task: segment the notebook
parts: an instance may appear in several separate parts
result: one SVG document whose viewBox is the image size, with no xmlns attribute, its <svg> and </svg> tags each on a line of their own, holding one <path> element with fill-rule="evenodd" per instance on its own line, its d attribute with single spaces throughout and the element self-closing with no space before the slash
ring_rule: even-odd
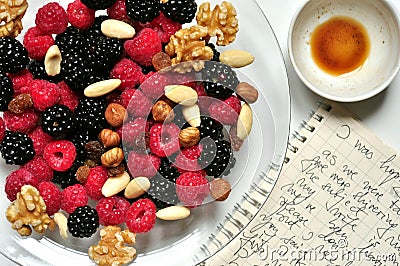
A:
<svg viewBox="0 0 400 266">
<path fill-rule="evenodd" d="M 215 249 L 235 232 L 236 222 L 248 225 L 225 246 L 202 265 L 400 265 L 400 161 L 398 153 L 385 144 L 370 130 L 340 105 L 332 102 L 323 102 L 308 120 L 303 122 L 298 132 L 294 132 L 288 147 L 286 158 L 275 186 L 266 176 L 264 183 L 250 195 L 244 197 L 249 199 L 244 201 L 229 218 L 218 234 L 212 236 L 214 245 L 203 248 L 211 252 Z M 255 209 L 259 210 L 253 219 L 250 215 Z M 263 201 L 262 196 L 268 196 L 267 201 Z"/>
</svg>

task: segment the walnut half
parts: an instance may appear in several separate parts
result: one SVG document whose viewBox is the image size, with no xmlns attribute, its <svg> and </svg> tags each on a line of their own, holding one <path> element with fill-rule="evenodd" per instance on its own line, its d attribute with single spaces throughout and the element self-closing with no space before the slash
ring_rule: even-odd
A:
<svg viewBox="0 0 400 266">
<path fill-rule="evenodd" d="M 136 238 L 136 234 L 133 233 L 126 229 L 123 232 L 120 227 L 114 226 L 108 226 L 100 230 L 101 239 L 98 244 L 89 248 L 88 253 L 89 257 L 97 264 L 101 266 L 116 266 L 126 264 L 132 262 L 136 257 L 136 249 L 128 246 L 123 246 L 126 244 L 135 244 Z"/>
<path fill-rule="evenodd" d="M 231 3 L 224 1 L 220 5 L 216 5 L 212 11 L 210 8 L 210 2 L 205 2 L 199 6 L 199 10 L 196 16 L 197 24 L 200 26 L 207 27 L 208 31 L 208 35 L 211 37 L 217 37 L 216 45 L 225 46 L 233 42 L 236 38 L 236 34 L 238 31 L 238 24 L 237 13 L 234 7 Z"/>
<path fill-rule="evenodd" d="M 9 205 L 6 211 L 6 217 L 9 222 L 12 223 L 12 228 L 18 232 L 22 236 L 29 236 L 32 232 L 31 226 L 38 233 L 43 233 L 47 228 L 54 229 L 55 225 L 54 221 L 50 218 L 46 212 L 46 207 L 45 203 L 43 199 L 40 195 L 38 190 L 34 187 L 30 185 L 25 185 L 21 187 L 21 191 L 17 195 L 17 199 Z"/>
<path fill-rule="evenodd" d="M 23 28 L 22 19 L 26 12 L 28 5 L 27 0 L 0 0 L 0 37 L 7 36 L 13 37 L 17 37 Z"/>
</svg>

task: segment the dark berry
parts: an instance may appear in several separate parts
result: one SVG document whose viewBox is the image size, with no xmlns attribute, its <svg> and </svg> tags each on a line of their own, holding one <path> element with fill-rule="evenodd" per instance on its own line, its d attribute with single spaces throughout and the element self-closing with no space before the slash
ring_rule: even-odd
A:
<svg viewBox="0 0 400 266">
<path fill-rule="evenodd" d="M 53 182 L 58 184 L 64 189 L 68 187 L 79 183 L 77 180 L 75 175 L 77 170 L 80 166 L 84 163 L 76 159 L 72 166 L 68 170 L 63 172 L 59 171 L 54 171 L 54 173 L 52 181 Z"/>
<path fill-rule="evenodd" d="M 167 2 L 163 3 L 162 4 L 162 10 L 166 17 L 181 24 L 187 23 L 191 22 L 194 18 L 197 10 L 197 5 L 195 1 L 193 0 L 168 0 Z"/>
<path fill-rule="evenodd" d="M 8 109 L 8 105 L 9 103 L 13 98 L 14 93 L 13 84 L 10 78 L 4 72 L 0 70 L 0 111 L 5 111 Z"/>
<path fill-rule="evenodd" d="M 82 31 L 72 26 L 69 26 L 63 33 L 56 35 L 55 40 L 55 42 L 59 48 L 61 53 L 63 57 L 66 57 L 69 53 L 76 52 L 83 52 L 85 48 L 86 42 L 85 44 L 86 39 Z"/>
<path fill-rule="evenodd" d="M 81 2 L 89 8 L 95 10 L 103 10 L 108 8 L 112 6 L 116 1 L 117 0 L 100 0 L 102 1 L 96 0 L 81 0 Z"/>
<path fill-rule="evenodd" d="M 231 147 L 231 144 L 227 141 L 219 139 L 215 140 L 209 139 L 205 139 L 202 143 L 202 151 L 200 156 L 198 159 L 199 164 L 200 164 L 209 176 L 213 176 L 216 178 L 222 176 L 220 175 L 225 175 L 229 174 L 232 167 L 233 161 L 232 159 L 233 155 Z"/>
<path fill-rule="evenodd" d="M 91 237 L 97 230 L 99 226 L 99 219 L 97 211 L 89 206 L 81 206 L 76 208 L 74 212 L 70 214 L 67 221 L 68 229 L 72 236 L 80 238 L 84 238 Z"/>
<path fill-rule="evenodd" d="M 57 104 L 48 108 L 42 113 L 41 118 L 42 124 L 41 124 L 43 131 L 50 135 L 50 136 L 57 137 L 65 135 L 72 131 L 74 127 L 74 121 L 75 121 L 73 112 L 66 106 Z"/>
<path fill-rule="evenodd" d="M 19 40 L 9 37 L 0 37 L 0 69 L 7 73 L 16 73 L 21 70 L 25 69 L 29 62 L 28 53 L 26 49 Z"/>
<path fill-rule="evenodd" d="M 126 0 L 126 9 L 128 17 L 135 21 L 142 22 L 149 22 L 151 21 L 159 15 L 160 9 L 160 1 L 158 0 Z"/>
<path fill-rule="evenodd" d="M 62 76 L 60 74 L 53 76 L 49 76 L 46 72 L 43 60 L 31 60 L 28 65 L 27 67 L 29 71 L 33 76 L 36 79 L 41 79 L 46 80 L 50 82 L 56 83 L 62 80 Z"/>
<path fill-rule="evenodd" d="M 198 128 L 200 132 L 200 138 L 202 139 L 208 137 L 212 138 L 213 139 L 217 139 L 221 138 L 223 129 L 223 125 L 209 116 L 201 116 L 201 123 L 199 127 Z"/>
<path fill-rule="evenodd" d="M 28 136 L 27 134 L 23 133 L 6 131 L 6 134 L 2 142 L 1 141 L 0 151 L 3 158 L 7 164 L 11 164 L 20 165 L 24 164 L 30 160 L 34 157 L 35 153 L 32 140 Z"/>
<path fill-rule="evenodd" d="M 209 96 L 220 99 L 225 99 L 232 95 L 237 86 L 239 81 L 235 72 L 230 66 L 223 64 L 211 61 L 206 61 L 204 69 L 202 71 L 202 77 L 205 91 Z"/>
<path fill-rule="evenodd" d="M 178 198 L 176 192 L 176 186 L 175 181 L 170 181 L 165 177 L 159 174 L 158 174 L 150 179 L 150 183 L 151 185 L 147 193 L 150 197 L 149 197 L 155 204 L 158 209 L 161 209 L 172 205 L 176 205 L 178 202 Z M 174 177 L 175 180 L 178 177 Z"/>
<path fill-rule="evenodd" d="M 110 72 L 113 67 L 121 58 L 124 50 L 123 45 L 123 41 L 117 39 L 105 37 L 92 37 L 88 38 L 89 49 L 90 57 L 90 62 L 93 66 L 93 69 L 96 69 L 97 72 L 102 69 L 104 71 Z"/>
<path fill-rule="evenodd" d="M 210 47 L 212 49 L 213 53 L 213 59 L 212 57 L 211 61 L 220 62 L 219 58 L 220 54 L 220 52 L 218 52 L 214 44 L 212 43 L 207 43 L 206 45 Z"/>
<path fill-rule="evenodd" d="M 95 134 L 100 132 L 104 127 L 105 129 L 107 123 L 104 115 L 106 108 L 106 99 L 102 97 L 97 98 L 82 98 L 79 103 L 75 110 L 76 121 L 76 125 L 78 129 L 84 129 L 89 131 Z"/>
</svg>

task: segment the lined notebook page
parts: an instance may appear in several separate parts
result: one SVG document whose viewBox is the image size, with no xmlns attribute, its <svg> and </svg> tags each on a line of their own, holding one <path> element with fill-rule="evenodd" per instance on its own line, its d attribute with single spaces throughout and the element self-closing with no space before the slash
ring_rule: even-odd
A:
<svg viewBox="0 0 400 266">
<path fill-rule="evenodd" d="M 332 105 L 320 107 L 312 117 L 302 128 L 292 141 L 287 154 L 289 161 L 283 166 L 281 174 L 268 199 L 258 214 L 240 234 L 223 249 L 205 263 L 208 265 L 399 265 L 400 257 L 400 165 L 399 155 L 393 149 L 386 145 L 372 132 L 339 106 Z"/>
</svg>

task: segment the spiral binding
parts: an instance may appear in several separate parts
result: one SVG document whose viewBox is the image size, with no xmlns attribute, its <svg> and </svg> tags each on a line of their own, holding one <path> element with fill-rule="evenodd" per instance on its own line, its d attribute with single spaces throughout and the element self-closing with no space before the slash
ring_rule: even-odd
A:
<svg viewBox="0 0 400 266">
<path fill-rule="evenodd" d="M 261 208 L 263 204 L 256 199 L 256 194 L 264 198 L 269 195 L 271 191 L 267 191 L 256 184 L 251 184 L 251 191 L 256 193 L 244 193 L 242 197 L 242 201 L 234 205 L 234 212 L 226 214 L 224 221 L 218 224 L 217 229 L 219 235 L 211 234 L 209 240 L 212 245 L 203 244 L 200 249 L 207 255 L 212 255 L 215 248 L 218 250 L 224 247 L 224 243 L 226 243 L 233 239 L 240 231 L 249 222 L 254 218 L 255 214 L 248 210 L 242 207 L 242 203 L 245 201 L 254 206 L 257 210 Z M 303 136 L 296 130 L 291 136 L 291 139 L 288 143 L 287 150 L 295 153 L 300 149 L 290 142 L 295 139 L 303 143 L 307 142 L 307 137 Z M 260 176 L 262 180 L 271 185 L 273 185 L 275 181 L 267 173 L 263 172 Z M 321 122 L 325 118 L 320 114 L 316 113 L 315 111 L 310 111 L 310 118 L 314 118 L 317 122 Z M 301 121 L 301 127 L 311 132 L 314 132 L 316 128 L 305 121 Z M 322 108 L 329 112 L 332 108 L 331 105 L 321 101 L 317 103 L 318 107 Z M 270 163 L 269 169 L 275 170 L 279 170 L 280 166 L 274 163 Z M 282 162 L 289 163 L 290 159 L 287 155 Z M 220 240 L 222 235 L 227 241 Z M 205 265 L 203 262 L 196 265 L 201 266 Z M 228 224 L 231 225 L 229 228 Z"/>
</svg>

